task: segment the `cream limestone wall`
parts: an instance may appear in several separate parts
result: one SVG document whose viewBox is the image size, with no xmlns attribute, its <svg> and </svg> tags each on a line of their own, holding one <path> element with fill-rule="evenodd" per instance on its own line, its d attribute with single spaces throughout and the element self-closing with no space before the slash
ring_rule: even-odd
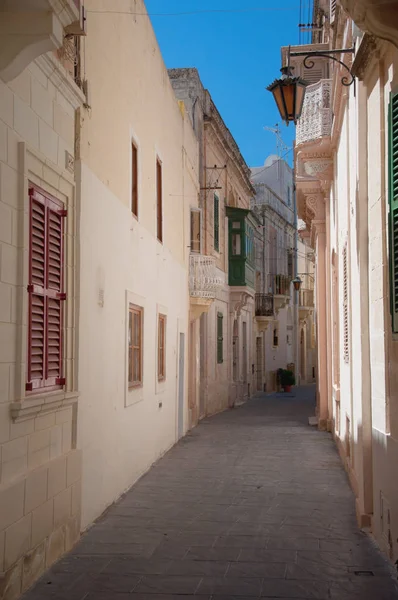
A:
<svg viewBox="0 0 398 600">
<path fill-rule="evenodd" d="M 188 372 L 189 322 L 188 267 L 190 236 L 190 208 L 198 205 L 198 145 L 183 106 L 177 103 L 149 19 L 115 14 L 90 13 L 90 9 L 113 10 L 113 2 L 89 0 L 86 4 L 90 30 L 84 45 L 85 75 L 90 85 L 91 107 L 80 112 L 81 129 L 78 179 L 81 183 L 79 214 L 81 239 L 80 265 L 79 373 L 81 394 L 77 439 L 83 456 L 82 527 L 86 527 L 129 487 L 164 453 L 172 446 L 188 427 Z M 129 391 L 127 379 L 127 330 L 129 301 L 144 308 L 143 355 L 143 386 Z M 166 314 L 166 381 L 157 381 L 157 313 Z M 156 156 L 162 161 L 163 187 L 163 245 L 156 238 Z M 131 141 L 138 147 L 138 220 L 131 213 Z M 179 406 L 179 360 L 183 363 L 182 402 Z M 180 334 L 185 335 L 185 347 L 180 357 Z M 135 3 L 137 13 L 146 11 L 142 1 Z"/>
<path fill-rule="evenodd" d="M 372 396 L 373 470 L 374 492 L 373 498 L 374 514 L 372 525 L 377 541 L 394 562 L 398 557 L 398 484 L 396 474 L 396 467 L 398 455 L 398 408 L 396 386 L 396 375 L 398 368 L 398 341 L 396 335 L 392 333 L 389 298 L 389 249 L 387 228 L 388 218 L 388 205 L 387 201 L 388 185 L 388 143 L 387 126 L 377 130 L 374 122 L 376 118 L 382 123 L 387 123 L 390 94 L 398 89 L 398 51 L 386 44 L 384 58 L 379 63 L 379 78 L 370 77 L 367 83 L 368 95 L 367 109 L 368 121 L 368 145 L 373 144 L 380 168 L 368 170 L 369 203 L 368 207 L 369 229 L 369 249 L 370 337 L 372 378 L 371 382 Z"/>
<path fill-rule="evenodd" d="M 75 192 L 73 166 L 67 171 L 66 151 L 74 157 L 75 110 L 82 102 L 83 96 L 53 54 L 41 56 L 7 85 L 0 81 L 0 372 L 0 573 L 0 597 L 5 600 L 16 598 L 55 560 L 73 545 L 79 534 L 80 518 L 81 454 L 75 447 L 73 434 L 76 422 L 77 383 L 75 365 L 75 328 L 76 306 L 75 301 L 76 231 Z M 65 229 L 66 283 L 67 298 L 65 312 L 64 358 L 65 390 L 44 394 L 25 392 L 27 350 L 29 221 L 28 182 L 33 182 L 62 201 L 68 212 Z"/>
<path fill-rule="evenodd" d="M 398 485 L 396 475 L 396 467 L 398 456 L 398 406 L 396 400 L 396 389 L 398 366 L 397 338 L 391 332 L 389 301 L 388 184 L 388 109 L 390 93 L 398 87 L 398 51 L 386 44 L 381 47 L 381 58 L 371 62 L 358 86 L 356 97 L 351 89 L 345 107 L 342 127 L 335 159 L 335 169 L 330 202 L 330 261 L 334 251 L 338 260 L 339 352 L 337 359 L 333 354 L 333 372 L 339 373 L 340 391 L 340 408 L 333 402 L 334 433 L 342 457 L 346 465 L 356 497 L 358 519 L 361 525 L 369 525 L 378 544 L 392 560 L 398 559 Z M 349 347 L 348 360 L 344 355 L 343 264 L 343 247 L 347 242 L 349 312 L 348 331 Z"/>
<path fill-rule="evenodd" d="M 315 325 L 316 321 L 315 306 L 311 309 L 307 311 L 299 317 L 298 338 L 298 363 L 296 371 L 296 381 L 301 384 L 312 383 L 316 380 L 314 376 L 316 369 L 316 344 Z M 315 299 L 315 277 L 313 257 L 313 252 L 308 243 L 300 239 L 300 232 L 297 248 L 297 271 L 302 281 L 301 288 L 304 290 L 312 290 Z"/>
</svg>

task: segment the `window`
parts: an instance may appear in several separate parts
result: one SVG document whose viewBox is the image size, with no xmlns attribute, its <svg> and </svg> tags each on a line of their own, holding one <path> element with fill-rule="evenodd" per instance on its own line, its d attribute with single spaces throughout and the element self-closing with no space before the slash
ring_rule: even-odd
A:
<svg viewBox="0 0 398 600">
<path fill-rule="evenodd" d="M 166 352 L 166 315 L 159 315 L 158 318 L 158 381 L 165 380 L 166 376 L 166 366 L 165 362 Z"/>
<path fill-rule="evenodd" d="M 235 256 L 240 256 L 241 254 L 241 234 L 239 233 L 233 233 L 232 236 L 232 255 Z"/>
<path fill-rule="evenodd" d="M 223 314 L 218 312 L 217 317 L 217 363 L 219 364 L 223 363 Z"/>
<path fill-rule="evenodd" d="M 390 295 L 393 332 L 398 333 L 398 93 L 392 95 L 389 110 L 389 140 L 390 144 L 389 153 L 389 216 L 390 238 Z"/>
<path fill-rule="evenodd" d="M 65 382 L 62 373 L 63 304 L 66 297 L 64 290 L 64 220 L 66 214 L 62 202 L 32 184 L 29 188 L 30 214 L 29 272 L 28 296 L 28 349 L 26 391 L 48 390 L 62 387 Z"/>
<path fill-rule="evenodd" d="M 131 388 L 140 386 L 143 382 L 143 308 L 130 304 L 129 309 L 129 325 L 128 338 L 129 342 L 128 347 L 128 379 L 129 387 Z"/>
<path fill-rule="evenodd" d="M 278 347 L 279 343 L 278 330 L 277 328 L 274 328 L 273 333 L 273 345 L 274 347 Z"/>
<path fill-rule="evenodd" d="M 157 195 L 157 239 L 161 242 L 163 242 L 163 217 L 162 194 L 162 164 L 159 159 L 157 159 L 156 168 L 156 173 Z"/>
<path fill-rule="evenodd" d="M 191 242 L 190 247 L 192 253 L 200 253 L 201 247 L 201 213 L 199 210 L 191 209 Z"/>
<path fill-rule="evenodd" d="M 214 198 L 214 248 L 218 253 L 219 251 L 219 199 L 217 195 L 215 193 Z"/>
<path fill-rule="evenodd" d="M 347 252 L 347 242 L 346 242 L 343 249 L 343 334 L 344 360 L 347 364 L 349 361 L 349 333 L 348 310 L 348 275 Z"/>
<path fill-rule="evenodd" d="M 131 194 L 132 192 L 131 201 L 131 210 L 133 214 L 138 218 L 138 150 L 135 144 L 132 143 L 132 187 Z"/>
<path fill-rule="evenodd" d="M 253 228 L 246 224 L 246 255 L 248 262 L 254 265 L 255 260 L 254 251 L 254 232 Z"/>
</svg>

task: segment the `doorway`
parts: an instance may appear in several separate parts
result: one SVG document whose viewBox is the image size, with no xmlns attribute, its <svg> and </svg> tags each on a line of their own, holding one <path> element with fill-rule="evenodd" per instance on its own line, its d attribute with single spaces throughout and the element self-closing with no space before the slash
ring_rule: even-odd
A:
<svg viewBox="0 0 398 600">
<path fill-rule="evenodd" d="M 262 369 L 263 361 L 263 346 L 262 341 L 263 343 L 262 337 L 257 337 L 256 340 L 256 385 L 258 393 L 262 391 L 263 382 L 263 367 Z"/>
<path fill-rule="evenodd" d="M 180 332 L 179 337 L 179 350 L 178 389 L 178 439 L 182 438 L 184 431 L 184 386 L 185 364 L 185 334 Z"/>
<path fill-rule="evenodd" d="M 306 381 L 306 345 L 305 341 L 306 337 L 305 335 L 304 328 L 301 329 L 300 340 L 300 383 L 305 383 Z"/>
<path fill-rule="evenodd" d="M 242 326 L 242 333 L 243 343 L 242 347 L 243 357 L 243 382 L 247 384 L 247 323 L 243 321 Z"/>
<path fill-rule="evenodd" d="M 238 322 L 235 318 L 233 326 L 233 381 L 237 381 L 239 373 L 239 343 L 238 326 Z"/>
</svg>

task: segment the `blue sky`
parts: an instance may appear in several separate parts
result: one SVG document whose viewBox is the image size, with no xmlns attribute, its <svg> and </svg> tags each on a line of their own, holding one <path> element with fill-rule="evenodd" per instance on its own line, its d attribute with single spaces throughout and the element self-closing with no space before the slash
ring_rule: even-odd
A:
<svg viewBox="0 0 398 600">
<path fill-rule="evenodd" d="M 247 163 L 251 166 L 261 166 L 268 155 L 276 152 L 276 140 L 274 134 L 264 131 L 264 126 L 273 127 L 279 122 L 284 142 L 291 147 L 294 136 L 294 125 L 287 127 L 282 123 L 271 93 L 265 90 L 266 86 L 279 76 L 281 64 L 280 46 L 298 43 L 299 4 L 297 0 L 210 0 L 145 0 L 148 13 L 168 13 L 210 9 L 274 8 L 293 9 L 264 12 L 212 13 L 178 16 L 150 16 L 167 67 L 197 67 L 205 86 L 210 92 L 226 124 L 234 136 Z M 285 158 L 291 162 L 293 152 L 289 152 Z"/>
</svg>

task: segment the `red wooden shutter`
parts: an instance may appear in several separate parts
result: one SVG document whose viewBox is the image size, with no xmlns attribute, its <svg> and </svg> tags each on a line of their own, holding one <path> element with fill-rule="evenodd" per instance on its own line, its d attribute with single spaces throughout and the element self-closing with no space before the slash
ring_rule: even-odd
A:
<svg viewBox="0 0 398 600">
<path fill-rule="evenodd" d="M 63 220 L 66 215 L 62 203 L 35 186 L 31 186 L 29 190 L 30 204 L 30 242 L 29 275 L 28 361 L 26 390 L 31 391 L 43 388 L 47 389 L 61 387 L 65 382 L 62 376 L 62 340 L 63 304 L 65 297 L 63 286 Z"/>
</svg>

